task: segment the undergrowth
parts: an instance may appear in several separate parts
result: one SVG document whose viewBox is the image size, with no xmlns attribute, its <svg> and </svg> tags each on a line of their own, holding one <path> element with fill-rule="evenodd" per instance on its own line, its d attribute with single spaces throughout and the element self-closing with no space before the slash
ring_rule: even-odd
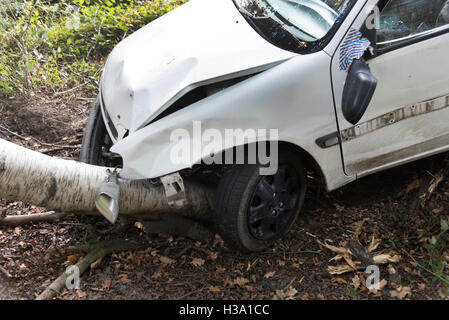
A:
<svg viewBox="0 0 449 320">
<path fill-rule="evenodd" d="M 7 95 L 27 91 L 59 92 L 79 86 L 88 86 L 95 87 L 106 56 L 118 42 L 135 31 L 181 4 L 187 0 L 133 0 L 127 1 L 105 0 L 64 0 L 60 1 L 48 0 L 0 0 L 0 94 Z"/>
</svg>

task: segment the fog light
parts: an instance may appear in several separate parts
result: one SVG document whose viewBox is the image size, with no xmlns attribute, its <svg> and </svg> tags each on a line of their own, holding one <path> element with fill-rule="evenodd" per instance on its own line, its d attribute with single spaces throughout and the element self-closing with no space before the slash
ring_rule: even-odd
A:
<svg viewBox="0 0 449 320">
<path fill-rule="evenodd" d="M 118 178 L 116 173 L 111 173 L 107 179 L 100 187 L 95 203 L 97 209 L 110 223 L 114 224 L 118 217 L 119 211 L 119 207 L 120 187 L 118 182 Z"/>
</svg>

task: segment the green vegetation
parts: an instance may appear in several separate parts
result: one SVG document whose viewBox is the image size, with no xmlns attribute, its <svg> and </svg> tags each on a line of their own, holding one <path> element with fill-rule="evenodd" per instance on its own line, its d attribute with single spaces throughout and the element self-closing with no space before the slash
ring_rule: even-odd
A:
<svg viewBox="0 0 449 320">
<path fill-rule="evenodd" d="M 447 293 L 449 293 L 449 277 L 446 273 L 449 271 L 449 267 L 448 262 L 445 258 L 445 254 L 448 247 L 449 241 L 449 220 L 441 219 L 439 226 L 439 232 L 431 237 L 430 241 L 426 245 L 430 257 L 428 261 L 426 267 L 432 271 L 434 276 L 434 280 L 440 281 L 445 285 Z"/>
<path fill-rule="evenodd" d="M 133 32 L 187 0 L 130 0 L 126 1 L 106 0 L 0 0 L 0 94 L 9 95 L 15 92 L 33 91 L 56 92 L 82 85 L 95 86 L 102 66 L 107 55 L 117 43 Z"/>
</svg>

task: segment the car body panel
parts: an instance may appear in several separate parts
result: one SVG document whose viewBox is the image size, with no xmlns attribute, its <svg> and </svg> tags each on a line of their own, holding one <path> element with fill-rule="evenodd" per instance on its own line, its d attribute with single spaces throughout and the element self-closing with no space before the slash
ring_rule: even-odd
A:
<svg viewBox="0 0 449 320">
<path fill-rule="evenodd" d="M 224 135 L 227 128 L 254 129 L 278 129 L 278 139 L 299 146 L 311 155 L 320 165 L 324 175 L 328 189 L 334 189 L 354 179 L 344 175 L 341 160 L 340 149 L 338 145 L 325 149 L 319 147 L 314 141 L 328 133 L 337 131 L 329 72 L 330 57 L 322 51 L 317 53 L 293 58 L 273 68 L 226 89 L 164 118 L 138 131 L 114 145 L 111 151 L 120 154 L 124 161 L 124 169 L 121 175 L 127 178 L 136 179 L 154 178 L 190 167 L 208 157 L 209 153 L 198 154 L 191 158 L 189 164 L 174 164 L 170 158 L 171 152 L 175 147 L 177 141 L 171 141 L 171 134 L 176 130 L 181 128 L 190 132 L 190 146 L 194 143 L 193 121 L 201 121 L 202 131 L 217 129 Z M 236 146 L 235 142 L 228 145 L 217 145 L 215 150 L 226 150 Z M 204 151 L 210 143 L 206 141 L 201 141 Z M 265 137 L 258 137 L 262 141 Z"/>
<path fill-rule="evenodd" d="M 368 63 L 380 83 L 372 102 L 360 123 L 354 126 L 344 119 L 341 108 L 342 94 L 348 72 L 339 70 L 339 48 L 350 28 L 360 29 L 378 0 L 357 1 L 324 50 L 312 54 L 300 55 L 276 48 L 251 29 L 229 0 L 192 0 L 186 9 L 181 8 L 156 21 L 130 40 L 130 47 L 136 48 L 155 25 L 154 33 L 164 32 L 165 24 L 173 23 L 173 17 L 186 22 L 188 15 L 195 15 L 193 8 L 200 5 L 211 9 L 211 2 L 223 7 L 219 23 L 231 28 L 231 20 L 240 21 L 237 28 L 245 35 L 228 35 L 221 28 L 213 27 L 215 33 L 219 28 L 226 47 L 212 40 L 223 55 L 217 55 L 217 51 L 199 42 L 192 41 L 192 51 L 180 52 L 171 66 L 158 56 L 158 64 L 139 71 L 139 62 L 143 57 L 142 53 L 128 55 L 136 58 L 131 69 L 119 65 L 124 55 L 119 52 L 129 46 L 125 41 L 108 62 L 103 78 L 102 90 L 105 102 L 102 108 L 109 113 L 115 125 L 124 127 L 111 151 L 120 155 L 124 160 L 123 178 L 142 179 L 156 178 L 192 167 L 210 156 L 210 143 L 195 135 L 193 124 L 200 121 L 202 132 L 213 129 L 224 133 L 228 129 L 278 129 L 278 140 L 296 145 L 310 155 L 320 167 L 328 190 L 333 190 L 367 174 L 447 150 L 449 134 L 447 121 L 449 110 L 444 105 L 449 86 L 447 62 L 441 70 L 436 64 L 422 63 L 418 66 L 416 61 L 444 61 L 448 46 L 449 35 L 443 35 L 396 50 L 372 59 Z M 255 75 L 154 122 L 147 124 L 184 93 L 198 86 L 250 73 Z M 199 141 L 204 152 L 194 153 L 187 163 L 173 163 L 171 153 L 178 143 L 172 139 L 173 132 L 182 129 L 190 133 L 187 144 L 192 146 Z M 320 138 L 335 135 L 354 135 L 349 139 L 325 148 L 316 143 Z M 181 46 L 162 45 L 161 57 L 170 57 Z M 215 152 L 223 152 L 241 144 L 233 142 L 211 146 Z M 372 129 L 372 123 L 384 123 L 383 117 L 390 113 L 394 114 L 394 123 Z M 424 113 L 410 115 L 410 108 L 419 104 Z M 230 43 L 240 43 L 242 48 L 228 48 Z M 114 65 L 123 70 L 108 71 L 108 66 Z M 254 136 L 251 142 L 267 139 L 263 136 Z M 115 83 L 111 74 L 122 74 Z M 116 119 L 123 114 L 129 114 L 129 118 Z M 148 77 L 148 72 L 152 67 L 156 71 Z M 124 138 L 125 129 L 131 132 Z M 198 52 L 196 47 L 207 48 Z M 201 24 L 193 23 L 198 30 Z M 212 26 L 215 21 L 208 20 Z M 228 20 L 224 15 L 233 17 Z"/>
<path fill-rule="evenodd" d="M 230 0 L 192 0 L 177 8 L 134 33 L 119 44 L 110 55 L 106 63 L 102 78 L 103 103 L 107 108 L 108 113 L 118 132 L 118 138 L 113 137 L 114 141 L 121 140 L 128 130 L 130 134 L 146 125 L 175 101 L 188 92 L 196 87 L 245 75 L 260 72 L 295 56 L 296 54 L 279 48 L 266 41 L 249 25 Z"/>
<path fill-rule="evenodd" d="M 332 65 L 332 74 L 338 123 L 342 134 L 342 152 L 346 174 L 359 177 L 438 153 L 449 149 L 449 126 L 447 120 L 449 116 L 449 61 L 446 56 L 449 51 L 449 33 L 407 45 L 403 47 L 380 55 L 367 61 L 372 73 L 378 79 L 378 86 L 371 102 L 361 121 L 355 127 L 344 118 L 341 107 L 342 96 L 347 72 L 339 70 L 339 49 L 335 52 Z M 366 13 L 359 15 L 352 28 L 359 29 L 367 17 Z"/>
</svg>

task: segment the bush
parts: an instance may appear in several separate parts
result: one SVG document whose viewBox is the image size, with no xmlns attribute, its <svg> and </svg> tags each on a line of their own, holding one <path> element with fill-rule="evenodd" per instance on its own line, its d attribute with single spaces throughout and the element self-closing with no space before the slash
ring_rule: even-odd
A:
<svg viewBox="0 0 449 320">
<path fill-rule="evenodd" d="M 154 0 L 150 1 L 138 0 L 121 1 L 111 0 L 66 0 L 60 1 L 46 0 L 0 0 L 0 93 L 11 94 L 16 91 L 34 90 L 55 92 L 82 84 L 95 85 L 105 57 L 118 42 L 141 27 L 186 1 L 187 0 Z"/>
</svg>

